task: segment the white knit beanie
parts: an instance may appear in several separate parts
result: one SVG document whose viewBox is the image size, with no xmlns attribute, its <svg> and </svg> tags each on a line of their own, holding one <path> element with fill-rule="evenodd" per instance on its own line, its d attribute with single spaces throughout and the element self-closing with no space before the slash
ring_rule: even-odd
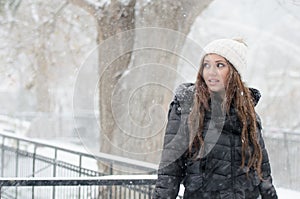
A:
<svg viewBox="0 0 300 199">
<path fill-rule="evenodd" d="M 247 64 L 246 60 L 247 54 L 247 48 L 246 44 L 239 40 L 231 39 L 219 39 L 211 42 L 204 47 L 204 51 L 201 57 L 201 64 L 203 61 L 203 57 L 204 59 L 205 55 L 213 53 L 221 56 L 228 60 L 237 70 L 240 74 L 244 71 L 245 71 Z"/>
</svg>

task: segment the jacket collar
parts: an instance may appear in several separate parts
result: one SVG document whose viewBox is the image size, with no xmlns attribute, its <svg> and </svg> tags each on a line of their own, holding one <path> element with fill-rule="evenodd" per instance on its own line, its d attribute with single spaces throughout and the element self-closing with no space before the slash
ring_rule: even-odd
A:
<svg viewBox="0 0 300 199">
<path fill-rule="evenodd" d="M 177 94 L 175 94 L 178 101 L 183 103 L 184 102 L 189 101 L 187 102 L 192 103 L 194 97 L 195 87 L 194 83 L 184 83 L 180 85 L 179 86 L 175 92 Z M 261 97 L 260 91 L 254 88 L 249 88 L 250 92 L 251 92 L 254 104 L 255 107 L 258 103 Z"/>
</svg>

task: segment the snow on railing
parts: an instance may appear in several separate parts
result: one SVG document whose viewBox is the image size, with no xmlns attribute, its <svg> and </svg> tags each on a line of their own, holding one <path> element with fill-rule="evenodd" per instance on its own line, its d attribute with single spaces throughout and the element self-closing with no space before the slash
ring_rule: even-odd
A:
<svg viewBox="0 0 300 199">
<path fill-rule="evenodd" d="M 152 192 L 158 175 L 112 175 L 114 176 L 90 177 L 70 177 L 66 178 L 56 177 L 47 178 L 43 177 L 25 178 L 0 178 L 0 198 L 12 193 L 19 198 L 25 197 L 26 194 L 31 198 L 86 198 L 109 198 L 107 199 L 116 198 L 122 198 L 139 199 L 137 198 L 151 199 Z"/>
<path fill-rule="evenodd" d="M 90 185 L 155 185 L 157 179 L 157 175 L 107 175 L 109 176 L 91 177 L 42 177 L 16 178 L 12 177 L 6 178 L 0 178 L 0 187 L 7 186 L 67 186 Z"/>
</svg>

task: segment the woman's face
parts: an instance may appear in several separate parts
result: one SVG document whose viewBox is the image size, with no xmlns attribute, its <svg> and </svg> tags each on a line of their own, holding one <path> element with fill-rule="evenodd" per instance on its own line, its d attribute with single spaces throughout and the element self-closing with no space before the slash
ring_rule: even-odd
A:
<svg viewBox="0 0 300 199">
<path fill-rule="evenodd" d="M 222 92 L 222 94 L 225 90 L 225 86 L 227 83 L 228 76 L 230 71 L 230 66 L 228 62 L 222 56 L 215 54 L 209 54 L 204 57 L 202 66 L 203 68 L 203 77 L 206 84 L 211 92 Z"/>
</svg>

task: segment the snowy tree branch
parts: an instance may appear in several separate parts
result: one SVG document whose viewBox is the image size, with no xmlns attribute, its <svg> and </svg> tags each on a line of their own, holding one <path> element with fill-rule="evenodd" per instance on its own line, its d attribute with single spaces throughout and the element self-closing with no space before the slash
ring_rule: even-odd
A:
<svg viewBox="0 0 300 199">
<path fill-rule="evenodd" d="M 83 9 L 87 12 L 91 14 L 93 16 L 95 16 L 95 14 L 99 9 L 102 10 L 105 4 L 103 5 L 102 5 L 98 2 L 90 0 L 66 0 L 70 3 L 74 5 L 78 6 Z"/>
</svg>

